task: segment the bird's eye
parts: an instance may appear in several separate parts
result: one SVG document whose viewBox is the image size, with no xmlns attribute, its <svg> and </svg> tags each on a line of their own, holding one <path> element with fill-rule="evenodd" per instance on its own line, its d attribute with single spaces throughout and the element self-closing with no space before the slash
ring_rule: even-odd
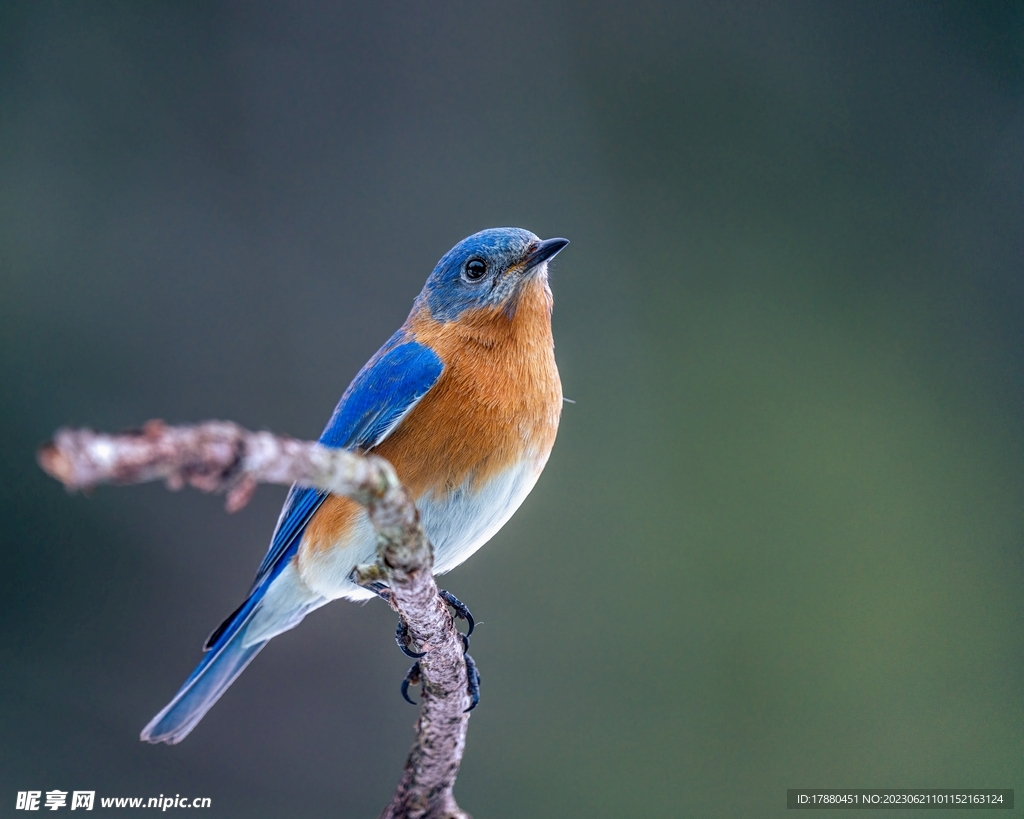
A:
<svg viewBox="0 0 1024 819">
<path fill-rule="evenodd" d="M 467 262 L 465 269 L 465 275 L 468 280 L 472 281 L 476 281 L 482 278 L 486 272 L 486 265 L 481 259 L 475 258 Z"/>
</svg>

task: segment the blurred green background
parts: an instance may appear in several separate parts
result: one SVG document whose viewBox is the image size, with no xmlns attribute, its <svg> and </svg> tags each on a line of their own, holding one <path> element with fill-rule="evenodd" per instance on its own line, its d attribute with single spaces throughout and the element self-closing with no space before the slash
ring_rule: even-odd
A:
<svg viewBox="0 0 1024 819">
<path fill-rule="evenodd" d="M 104 796 L 209 795 L 215 816 L 376 816 L 397 781 L 415 714 L 397 695 L 407 663 L 392 643 L 393 615 L 382 605 L 332 604 L 272 643 L 180 747 L 146 747 L 136 735 L 191 671 L 207 633 L 240 602 L 266 547 L 285 489 L 262 487 L 248 509 L 228 517 L 219 499 L 145 485 L 71 497 L 34 467 L 34 449 L 61 424 L 117 430 L 156 416 L 177 423 L 214 417 L 315 438 L 349 379 L 401 321 L 435 261 L 465 234 L 507 224 L 573 240 L 554 268 L 556 346 L 568 404 L 550 465 L 527 503 L 487 548 L 444 580 L 483 621 L 472 646 L 484 681 L 455 795 L 475 817 L 782 816 L 790 787 L 1007 787 L 1024 788 L 1024 6 L 1019 2 L 555 3 L 6 2 L 0 5 L 0 538 L 0 813 L 12 812 L 16 790 L 94 789 Z"/>
</svg>

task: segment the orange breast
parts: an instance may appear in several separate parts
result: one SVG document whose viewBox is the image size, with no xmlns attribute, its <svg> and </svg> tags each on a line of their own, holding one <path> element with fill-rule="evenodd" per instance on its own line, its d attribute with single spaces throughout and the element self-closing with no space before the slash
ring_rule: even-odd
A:
<svg viewBox="0 0 1024 819">
<path fill-rule="evenodd" d="M 469 480 L 474 488 L 525 457 L 535 459 L 541 469 L 553 445 L 562 406 L 561 386 L 554 358 L 550 321 L 551 297 L 545 281 L 538 278 L 526 284 L 512 318 L 498 308 L 465 312 L 457 322 L 437 323 L 424 311 L 409 321 L 413 338 L 437 352 L 446 367 L 438 381 L 395 432 L 375 450 L 390 461 L 414 496 L 456 488 Z"/>
<path fill-rule="evenodd" d="M 537 471 L 543 468 L 555 439 L 562 406 L 561 386 L 554 358 L 550 320 L 551 298 L 546 282 L 538 278 L 526 284 L 512 317 L 500 310 L 478 310 L 464 313 L 457 322 L 440 323 L 433 320 L 425 309 L 410 318 L 408 325 L 414 339 L 434 350 L 445 365 L 439 380 L 395 430 L 373 451 L 390 461 L 415 500 L 430 492 L 437 496 L 469 482 L 470 489 L 477 488 L 507 468 L 528 458 L 535 462 Z M 356 520 L 361 508 L 346 498 L 332 496 L 324 503 L 307 530 L 304 540 L 313 551 L 331 548 Z"/>
</svg>

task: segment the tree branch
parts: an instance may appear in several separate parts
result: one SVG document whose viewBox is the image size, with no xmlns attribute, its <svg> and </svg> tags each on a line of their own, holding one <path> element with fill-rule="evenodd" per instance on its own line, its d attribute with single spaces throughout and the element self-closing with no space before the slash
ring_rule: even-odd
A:
<svg viewBox="0 0 1024 819">
<path fill-rule="evenodd" d="M 234 512 L 246 505 L 258 483 L 300 484 L 347 496 L 364 505 L 378 535 L 378 564 L 353 568 L 356 582 L 383 581 L 390 587 L 392 604 L 424 657 L 418 662 L 423 689 L 415 739 L 400 782 L 381 819 L 470 819 L 457 805 L 452 792 L 464 749 L 470 703 L 463 643 L 432 576 L 433 550 L 422 529 L 417 510 L 388 462 L 381 458 L 244 429 L 230 422 L 211 422 L 175 428 L 153 420 L 141 429 L 114 436 L 85 429 L 62 429 L 36 455 L 41 468 L 71 490 L 87 490 L 102 483 L 128 484 L 164 479 L 172 490 L 189 485 L 206 492 L 227 492 L 227 509 Z"/>
</svg>

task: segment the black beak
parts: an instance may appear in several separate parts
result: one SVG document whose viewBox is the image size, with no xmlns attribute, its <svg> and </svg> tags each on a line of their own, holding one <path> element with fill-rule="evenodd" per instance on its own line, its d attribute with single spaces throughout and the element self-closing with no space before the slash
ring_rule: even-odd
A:
<svg viewBox="0 0 1024 819">
<path fill-rule="evenodd" d="M 565 247 L 569 244 L 569 240 L 562 238 L 554 238 L 541 241 L 535 245 L 523 261 L 523 270 L 526 272 L 551 259 Z"/>
</svg>

